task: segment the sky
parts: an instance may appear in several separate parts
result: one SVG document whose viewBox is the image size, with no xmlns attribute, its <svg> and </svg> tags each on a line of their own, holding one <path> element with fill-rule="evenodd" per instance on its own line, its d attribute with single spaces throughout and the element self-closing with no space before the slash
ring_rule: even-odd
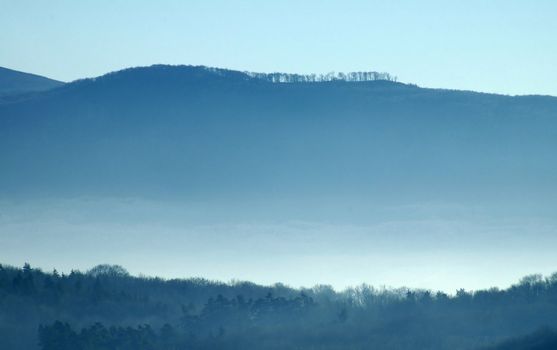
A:
<svg viewBox="0 0 557 350">
<path fill-rule="evenodd" d="M 451 0 L 342 0 L 291 0 L 269 1 L 227 0 L 150 1 L 138 0 L 0 0 L 0 66 L 38 74 L 65 81 L 95 76 L 128 67 L 156 64 L 184 64 L 203 65 L 242 70 L 267 72 L 326 73 L 332 71 L 385 71 L 397 76 L 400 81 L 431 87 L 472 90 L 508 94 L 540 94 L 557 95 L 557 46 L 554 41 L 557 36 L 557 2 L 553 0 Z"/>
</svg>

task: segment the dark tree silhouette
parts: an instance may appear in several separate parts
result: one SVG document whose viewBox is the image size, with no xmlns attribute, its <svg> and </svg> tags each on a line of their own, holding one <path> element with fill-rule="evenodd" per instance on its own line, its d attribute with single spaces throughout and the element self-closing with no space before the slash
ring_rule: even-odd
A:
<svg viewBox="0 0 557 350">
<path fill-rule="evenodd" d="M 26 264 L 22 269 L 0 265 L 0 349 L 42 350 L 215 349 L 429 349 L 478 349 L 491 346 L 495 349 L 551 349 L 554 337 L 553 329 L 557 328 L 557 273 L 545 278 L 539 275 L 526 276 L 518 283 L 503 291 L 495 288 L 473 292 L 460 289 L 453 295 L 425 290 L 406 289 L 378 289 L 364 284 L 338 293 L 328 286 L 297 290 L 280 284 L 269 287 L 243 282 L 228 284 L 199 279 L 167 280 L 131 276 L 121 267 L 101 265 L 84 274 L 76 270 L 69 274 L 45 273 Z M 534 332 L 545 327 L 551 327 L 544 331 Z"/>
</svg>

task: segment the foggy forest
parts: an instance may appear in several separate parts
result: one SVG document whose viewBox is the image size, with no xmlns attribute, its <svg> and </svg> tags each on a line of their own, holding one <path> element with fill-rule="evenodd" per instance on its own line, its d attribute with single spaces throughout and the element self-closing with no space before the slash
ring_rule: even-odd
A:
<svg viewBox="0 0 557 350">
<path fill-rule="evenodd" d="M 376 288 L 365 284 L 338 292 L 328 285 L 297 289 L 280 284 L 266 286 L 240 281 L 225 283 L 196 278 L 167 280 L 154 277 L 132 276 L 123 267 L 115 265 L 99 265 L 85 272 L 73 271 L 67 275 L 56 272 L 44 272 L 26 264 L 21 268 L 3 265 L 0 269 L 0 311 L 4 317 L 0 320 L 1 338 L 11 348 L 31 348 L 38 342 L 40 350 L 120 349 L 124 350 L 193 349 L 370 349 L 554 349 L 557 344 L 557 333 L 545 325 L 557 323 L 557 273 L 544 277 L 540 275 L 527 275 L 509 288 L 468 291 L 461 289 L 450 295 L 443 292 L 402 288 Z"/>
</svg>

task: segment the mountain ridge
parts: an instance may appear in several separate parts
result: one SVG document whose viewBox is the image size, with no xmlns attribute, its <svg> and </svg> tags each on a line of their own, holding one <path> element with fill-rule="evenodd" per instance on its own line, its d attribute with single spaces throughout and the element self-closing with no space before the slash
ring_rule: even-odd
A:
<svg viewBox="0 0 557 350">
<path fill-rule="evenodd" d="M 0 96 L 21 94 L 47 90 L 57 87 L 62 86 L 64 82 L 59 81 L 35 74 L 14 70 L 2 67 L 0 67 Z"/>
<path fill-rule="evenodd" d="M 422 87 L 416 84 L 399 82 L 397 78 L 387 73 L 379 73 L 374 71 L 366 72 L 332 72 L 324 74 L 306 74 L 275 72 L 271 73 L 264 73 L 248 71 L 244 71 L 200 65 L 186 65 L 155 64 L 146 66 L 136 66 L 113 71 L 94 77 L 80 78 L 66 83 L 30 73 L 23 72 L 0 67 L 0 80 L 2 71 L 7 71 L 45 80 L 52 82 L 52 86 L 43 89 L 16 91 L 8 93 L 12 96 L 27 92 L 46 92 L 55 87 L 64 87 L 64 89 L 71 89 L 100 82 L 106 82 L 135 74 L 144 74 L 150 72 L 165 73 L 164 77 L 168 78 L 173 74 L 178 74 L 182 78 L 221 78 L 220 81 L 231 80 L 249 82 L 255 82 L 281 84 L 324 84 L 347 83 L 362 84 L 371 83 L 418 89 L 425 91 L 459 93 L 470 93 L 474 94 L 518 98 L 540 98 L 557 99 L 557 96 L 540 94 L 528 94 L 512 95 L 499 93 L 457 89 L 450 88 Z M 351 80 L 350 75 L 359 74 L 375 74 L 375 78 L 364 78 L 360 80 Z M 298 81 L 281 81 L 281 79 L 298 79 Z M 3 91 L 0 87 L 0 96 Z"/>
<path fill-rule="evenodd" d="M 485 92 L 473 90 L 431 87 L 422 87 L 416 84 L 399 82 L 397 78 L 387 73 L 367 72 L 359 72 L 337 73 L 333 72 L 325 74 L 306 74 L 275 72 L 271 73 L 265 73 L 246 71 L 200 65 L 184 65 L 154 64 L 147 66 L 139 66 L 126 68 L 106 73 L 96 77 L 82 78 L 78 79 L 66 84 L 67 87 L 83 84 L 87 84 L 96 82 L 100 80 L 108 80 L 135 73 L 154 71 L 170 73 L 195 73 L 198 77 L 204 73 L 208 76 L 227 78 L 234 78 L 239 81 L 245 81 L 284 84 L 310 84 L 345 83 L 370 83 L 370 82 L 395 86 L 413 88 L 429 91 L 464 93 L 470 93 L 484 95 L 524 98 L 529 97 L 553 98 L 557 99 L 557 96 L 542 94 L 522 94 L 514 95 L 491 92 Z M 379 78 L 364 80 L 348 80 L 338 77 L 339 74 L 347 76 L 353 73 L 374 73 L 390 77 L 386 79 Z M 272 76 L 303 77 L 317 77 L 318 80 L 313 81 L 292 81 L 286 82 L 270 80 Z"/>
<path fill-rule="evenodd" d="M 429 89 L 387 80 L 278 83 L 252 77 L 243 72 L 192 66 L 157 66 L 126 69 L 91 79 L 79 80 L 15 103 L 0 105 L 0 153 L 8 169 L 0 177 L 6 185 L 0 191 L 30 189 L 38 185 L 45 189 L 80 192 L 93 184 L 92 192 L 117 191 L 130 187 L 132 193 L 154 187 L 174 192 L 249 191 L 307 193 L 338 192 L 383 192 L 385 188 L 405 188 L 409 191 L 423 191 L 433 185 L 435 193 L 454 188 L 457 182 L 470 189 L 493 185 L 498 188 L 539 188 L 552 179 L 557 170 L 550 149 L 556 148 L 554 131 L 557 120 L 557 98 L 538 96 L 510 96 L 458 91 Z"/>
</svg>

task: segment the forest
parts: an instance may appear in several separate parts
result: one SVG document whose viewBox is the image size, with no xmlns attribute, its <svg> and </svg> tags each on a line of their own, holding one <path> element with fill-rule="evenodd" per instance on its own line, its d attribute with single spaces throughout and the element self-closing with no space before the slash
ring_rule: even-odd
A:
<svg viewBox="0 0 557 350">
<path fill-rule="evenodd" d="M 360 82 L 382 80 L 394 82 L 397 82 L 397 77 L 385 72 L 377 72 L 371 71 L 369 72 L 350 72 L 346 73 L 340 72 L 332 72 L 325 74 L 299 74 L 277 73 L 266 73 L 244 72 L 246 74 L 251 77 L 274 83 L 301 83 L 320 82 L 335 81 Z M 208 70 L 212 68 L 204 68 Z"/>
<path fill-rule="evenodd" d="M 99 265 L 85 272 L 75 271 L 65 275 L 56 271 L 46 272 L 26 264 L 20 268 L 4 265 L 0 267 L 0 349 L 76 350 L 143 349 L 147 350 L 172 349 L 498 349 L 555 349 L 557 335 L 554 330 L 557 325 L 557 272 L 550 276 L 530 275 L 508 288 L 471 291 L 461 289 L 452 294 L 435 291 L 403 288 L 373 287 L 365 284 L 339 292 L 326 285 L 298 289 L 279 284 L 265 286 L 239 281 L 224 283 L 197 278 L 169 280 L 143 276 L 132 276 L 123 267 L 114 265 Z"/>
</svg>

